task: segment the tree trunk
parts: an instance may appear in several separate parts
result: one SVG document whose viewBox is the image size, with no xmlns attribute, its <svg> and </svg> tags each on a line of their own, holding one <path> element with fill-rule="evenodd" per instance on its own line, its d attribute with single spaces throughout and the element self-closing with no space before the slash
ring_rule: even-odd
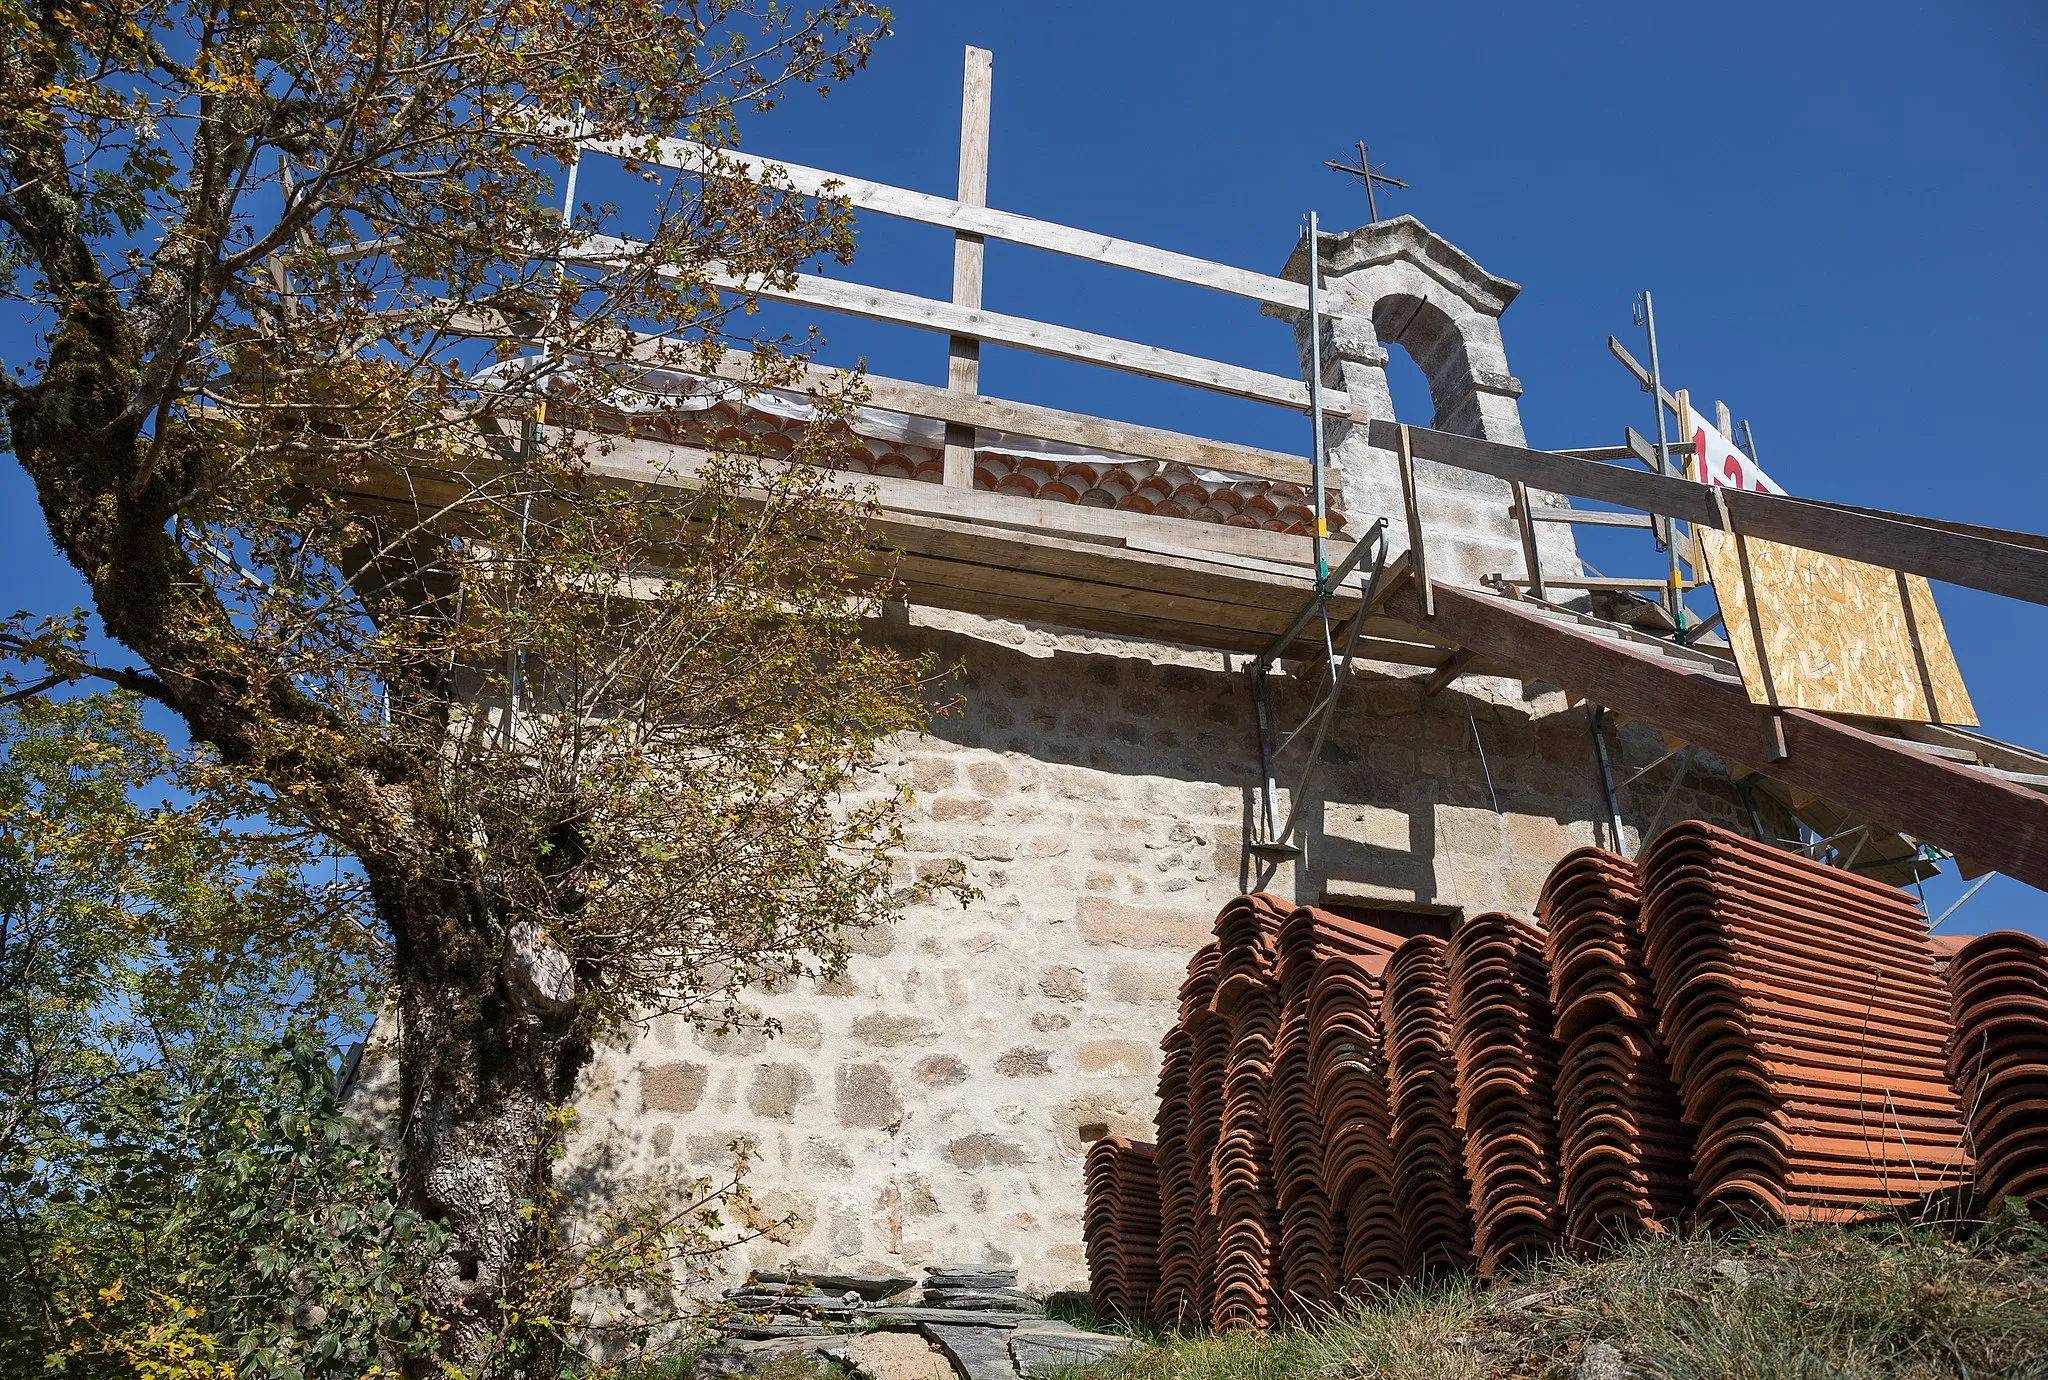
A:
<svg viewBox="0 0 2048 1380">
<path fill-rule="evenodd" d="M 399 1175 L 401 1205 L 445 1223 L 450 1232 L 444 1249 L 428 1268 L 425 1299 L 444 1331 L 435 1357 L 415 1362 L 415 1374 L 441 1377 L 444 1362 L 475 1378 L 552 1374 L 555 1348 L 550 1336 L 510 1319 L 559 1314 L 566 1298 L 548 1297 L 532 1267 L 551 1250 L 562 1227 L 550 1180 L 560 1129 L 553 1112 L 570 1098 L 576 1077 L 590 1058 L 590 1043 L 575 1030 L 575 982 L 565 956 L 530 922 L 504 929 L 488 916 L 466 916 L 450 927 L 477 935 L 502 934 L 502 941 L 457 944 L 478 962 L 450 964 L 446 952 L 416 957 L 401 943 L 398 973 L 402 1027 Z M 399 933 L 431 931 L 415 913 Z"/>
</svg>

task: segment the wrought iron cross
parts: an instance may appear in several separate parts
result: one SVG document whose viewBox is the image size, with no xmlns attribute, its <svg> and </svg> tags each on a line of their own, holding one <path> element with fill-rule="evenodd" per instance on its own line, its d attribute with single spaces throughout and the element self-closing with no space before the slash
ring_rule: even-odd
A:
<svg viewBox="0 0 2048 1380">
<path fill-rule="evenodd" d="M 1375 184 L 1383 184 L 1399 189 L 1408 189 L 1405 181 L 1386 175 L 1368 161 L 1368 146 L 1361 141 L 1356 145 L 1358 164 L 1354 166 L 1335 160 L 1327 161 L 1325 166 L 1363 182 L 1367 191 L 1370 223 L 1377 223 Z"/>
</svg>

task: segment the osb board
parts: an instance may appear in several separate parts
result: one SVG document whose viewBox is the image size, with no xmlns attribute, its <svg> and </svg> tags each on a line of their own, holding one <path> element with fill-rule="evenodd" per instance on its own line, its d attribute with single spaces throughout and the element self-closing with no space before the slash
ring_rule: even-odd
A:
<svg viewBox="0 0 2048 1380">
<path fill-rule="evenodd" d="M 1824 712 L 1973 726 L 1978 721 L 1926 578 L 1776 543 L 1698 528 L 1726 632 L 1749 697 L 1756 703 Z"/>
</svg>

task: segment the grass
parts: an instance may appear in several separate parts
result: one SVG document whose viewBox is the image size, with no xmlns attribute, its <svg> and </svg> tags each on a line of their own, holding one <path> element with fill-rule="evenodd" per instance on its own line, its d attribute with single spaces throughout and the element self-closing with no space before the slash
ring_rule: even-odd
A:
<svg viewBox="0 0 2048 1380">
<path fill-rule="evenodd" d="M 1213 1338 L 1167 1338 L 1086 1372 L 1091 1380 L 1563 1380 L 1591 1342 L 1619 1347 L 1630 1374 L 1681 1380 L 1862 1380 L 1866 1377 L 2048 1380 L 2048 1234 L 2021 1215 L 2007 1215 L 1967 1240 L 1901 1225 L 1643 1239 L 1596 1261 L 1556 1261 L 1488 1287 L 1464 1280 L 1402 1290 L 1305 1328 Z"/>
</svg>

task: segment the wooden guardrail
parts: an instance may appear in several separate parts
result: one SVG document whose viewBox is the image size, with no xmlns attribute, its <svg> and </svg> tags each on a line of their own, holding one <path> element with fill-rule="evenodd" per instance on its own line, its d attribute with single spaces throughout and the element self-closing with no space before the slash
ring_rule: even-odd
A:
<svg viewBox="0 0 2048 1380">
<path fill-rule="evenodd" d="M 1394 452 L 1487 474 L 1532 488 L 1603 501 L 1717 529 L 1794 546 L 2039 604 L 2048 604 L 2048 538 L 2000 529 L 1934 522 L 1907 515 L 1764 493 L 1712 487 L 1689 480 L 1375 419 L 1367 427 L 1371 444 Z"/>
</svg>

